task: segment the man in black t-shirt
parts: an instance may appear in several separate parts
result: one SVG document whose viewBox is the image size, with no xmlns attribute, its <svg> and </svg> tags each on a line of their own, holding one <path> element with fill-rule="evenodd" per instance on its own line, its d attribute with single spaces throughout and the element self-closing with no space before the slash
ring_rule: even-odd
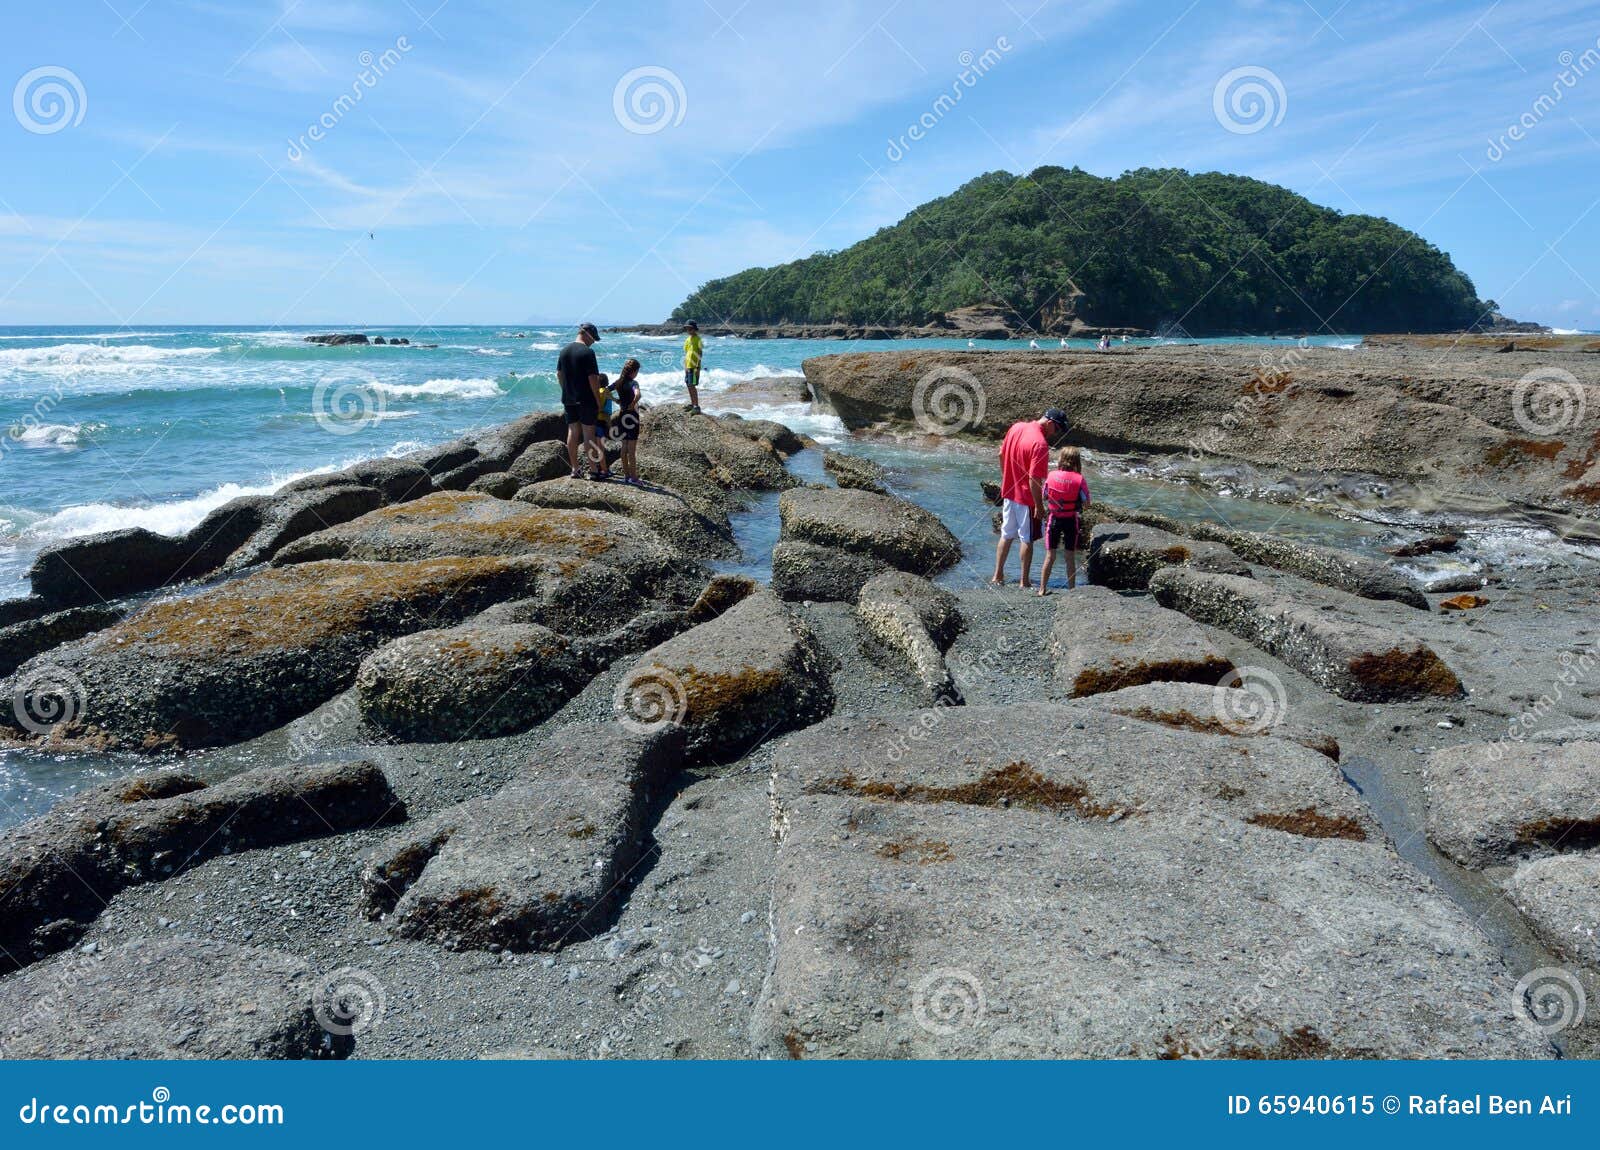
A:
<svg viewBox="0 0 1600 1150">
<path fill-rule="evenodd" d="M 598 330 L 593 323 L 580 324 L 576 340 L 563 349 L 558 359 L 557 372 L 567 427 L 567 449 L 572 478 L 581 478 L 584 473 L 579 461 L 580 445 L 594 468 L 590 478 L 601 479 L 608 478 L 604 452 L 597 439 L 596 426 L 598 421 L 601 383 L 596 357 L 591 346 L 599 340 Z"/>
</svg>

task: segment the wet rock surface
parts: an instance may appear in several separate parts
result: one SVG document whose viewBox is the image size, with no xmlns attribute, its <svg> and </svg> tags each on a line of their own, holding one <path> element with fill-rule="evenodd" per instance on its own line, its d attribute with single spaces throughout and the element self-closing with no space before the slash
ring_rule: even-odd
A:
<svg viewBox="0 0 1600 1150">
<path fill-rule="evenodd" d="M 1247 564 L 1224 545 L 1197 541 L 1145 525 L 1109 522 L 1094 526 L 1090 537 L 1088 563 L 1089 578 L 1092 583 L 1117 590 L 1143 590 L 1148 588 L 1151 576 L 1165 567 L 1178 566 L 1249 577 L 1251 573 Z"/>
<path fill-rule="evenodd" d="M 929 576 L 953 565 L 960 557 L 960 543 L 936 516 L 906 500 L 870 491 L 807 487 L 785 492 L 779 502 L 782 538 L 848 551 L 912 573 Z"/>
</svg>

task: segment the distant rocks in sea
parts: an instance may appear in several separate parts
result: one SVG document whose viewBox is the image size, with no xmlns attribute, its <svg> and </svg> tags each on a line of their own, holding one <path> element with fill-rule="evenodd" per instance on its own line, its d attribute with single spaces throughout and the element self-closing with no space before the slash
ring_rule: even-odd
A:
<svg viewBox="0 0 1600 1150">
<path fill-rule="evenodd" d="M 394 345 L 403 346 L 410 345 L 411 341 L 406 337 L 396 337 L 387 341 L 381 336 L 369 338 L 365 333 L 334 333 L 308 336 L 304 337 L 305 342 L 326 346 L 371 345 Z"/>
</svg>

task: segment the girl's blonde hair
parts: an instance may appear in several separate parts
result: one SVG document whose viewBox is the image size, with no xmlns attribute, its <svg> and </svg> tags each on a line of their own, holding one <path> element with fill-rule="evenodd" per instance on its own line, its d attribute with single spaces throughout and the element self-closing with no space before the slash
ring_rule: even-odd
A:
<svg viewBox="0 0 1600 1150">
<path fill-rule="evenodd" d="M 1075 446 L 1067 446 L 1060 449 L 1057 458 L 1057 469 L 1076 472 L 1081 470 L 1082 462 L 1080 449 Z"/>
</svg>

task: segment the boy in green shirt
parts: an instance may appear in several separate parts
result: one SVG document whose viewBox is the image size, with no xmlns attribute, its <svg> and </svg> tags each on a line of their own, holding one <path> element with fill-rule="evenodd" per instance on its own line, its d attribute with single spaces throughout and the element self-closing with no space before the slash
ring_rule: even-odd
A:
<svg viewBox="0 0 1600 1150">
<path fill-rule="evenodd" d="M 684 344 L 684 381 L 688 393 L 690 410 L 696 413 L 700 411 L 698 399 L 698 384 L 702 367 L 703 345 L 696 321 L 690 321 L 684 326 L 687 334 Z"/>
</svg>

